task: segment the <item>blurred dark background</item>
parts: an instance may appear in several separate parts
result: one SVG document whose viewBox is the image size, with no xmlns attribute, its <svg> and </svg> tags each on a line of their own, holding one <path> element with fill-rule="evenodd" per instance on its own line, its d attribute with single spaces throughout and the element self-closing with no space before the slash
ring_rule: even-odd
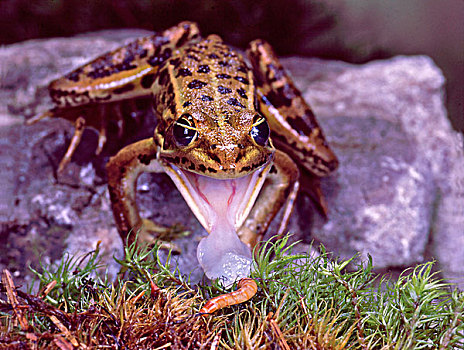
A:
<svg viewBox="0 0 464 350">
<path fill-rule="evenodd" d="M 9 44 L 30 39 L 65 36 L 92 31 L 115 28 L 141 28 L 149 30 L 162 30 L 183 20 L 197 21 L 203 34 L 218 33 L 230 44 L 243 48 L 253 39 L 260 38 L 268 40 L 280 55 L 301 55 L 343 60 L 354 63 L 362 63 L 375 59 L 387 58 L 400 54 L 425 54 L 431 56 L 447 77 L 447 106 L 454 129 L 464 131 L 464 0 L 458 0 L 300 0 L 226 0 L 222 1 L 206 0 L 140 0 L 136 1 L 78 0 L 33 1 L 29 0 L 0 0 L 0 44 Z"/>
</svg>

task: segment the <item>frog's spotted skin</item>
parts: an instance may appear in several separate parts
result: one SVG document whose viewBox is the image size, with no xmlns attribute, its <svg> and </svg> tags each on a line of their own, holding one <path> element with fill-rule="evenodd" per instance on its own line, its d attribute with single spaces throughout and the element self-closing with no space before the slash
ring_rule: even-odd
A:
<svg viewBox="0 0 464 350">
<path fill-rule="evenodd" d="M 261 40 L 252 42 L 247 53 L 253 67 L 247 64 L 241 55 L 223 43 L 221 38 L 214 34 L 202 39 L 196 24 L 184 22 L 159 34 L 140 39 L 100 57 L 50 84 L 50 93 L 56 106 L 44 116 L 64 117 L 76 123 L 76 132 L 58 170 L 63 170 L 77 146 L 85 126 L 95 127 L 99 132 L 98 152 L 102 149 L 108 136 L 106 131 L 110 121 L 124 129 L 124 119 L 113 106 L 117 101 L 132 101 L 140 97 L 150 97 L 158 121 L 152 137 L 129 145 L 120 150 L 107 164 L 109 191 L 115 220 L 124 243 L 136 237 L 129 232 L 138 232 L 138 240 L 151 242 L 155 233 L 166 232 L 166 228 L 140 217 L 136 202 L 136 181 L 141 172 L 164 172 L 169 175 L 193 212 L 210 235 L 199 243 L 197 257 L 209 278 L 225 277 L 230 281 L 248 276 L 251 260 L 251 249 L 264 234 L 277 213 L 282 209 L 283 217 L 276 235 L 284 234 L 299 188 L 299 170 L 309 171 L 316 177 L 326 175 L 337 167 L 337 159 L 328 146 L 313 114 L 283 69 L 269 45 Z M 317 185 L 314 192 L 318 201 L 323 202 Z M 270 138 L 270 133 L 277 146 L 276 151 Z M 89 112 L 95 106 L 98 113 Z"/>
<path fill-rule="evenodd" d="M 49 87 L 51 97 L 57 108 L 73 107 L 93 103 L 101 103 L 122 100 L 151 93 L 150 88 L 159 68 L 171 57 L 173 50 L 199 37 L 199 31 L 196 25 L 187 22 L 183 22 L 177 26 L 169 29 L 160 34 L 139 39 L 127 45 L 99 57 L 91 62 L 52 82 Z"/>
<path fill-rule="evenodd" d="M 283 150 L 309 171 L 318 176 L 325 176 L 337 168 L 338 162 L 335 156 L 329 147 L 312 111 L 285 72 L 269 44 L 261 40 L 255 40 L 249 46 L 247 53 L 251 61 L 260 93 L 259 104 L 260 111 L 267 115 L 272 131 L 272 137 L 278 148 Z"/>
<path fill-rule="evenodd" d="M 191 171 L 218 178 L 229 178 L 243 176 L 261 167 L 268 162 L 270 155 L 273 151 L 271 146 L 262 148 L 258 147 L 249 136 L 249 131 L 257 114 L 254 105 L 254 80 L 253 75 L 241 56 L 226 46 L 218 36 L 212 35 L 207 38 L 183 47 L 165 65 L 160 71 L 152 86 L 152 90 L 161 92 L 154 95 L 154 105 L 158 113 L 163 116 L 157 128 L 155 140 L 163 150 L 160 155 L 170 163 Z M 169 131 L 169 125 L 181 115 L 191 116 L 198 131 L 198 139 L 195 144 L 183 150 L 179 150 Z M 207 163 L 198 163 L 197 159 L 208 159 Z M 174 157 L 171 150 L 176 150 Z"/>
<path fill-rule="evenodd" d="M 173 109 L 178 107 L 184 111 L 201 108 L 206 109 L 213 115 L 220 113 L 218 103 L 223 104 L 222 108 L 226 114 L 237 109 L 253 109 L 253 77 L 251 72 L 244 62 L 242 57 L 223 44 L 222 40 L 217 35 L 212 35 L 205 39 L 185 46 L 178 52 L 160 72 L 155 82 L 155 89 L 166 89 L 165 93 L 159 95 L 155 103 L 161 115 L 166 107 Z M 176 96 L 179 91 L 183 91 L 183 96 Z M 172 99 L 176 97 L 180 98 L 175 103 Z M 172 81 L 176 87 L 169 86 Z M 170 110 L 174 116 L 175 110 Z"/>
</svg>

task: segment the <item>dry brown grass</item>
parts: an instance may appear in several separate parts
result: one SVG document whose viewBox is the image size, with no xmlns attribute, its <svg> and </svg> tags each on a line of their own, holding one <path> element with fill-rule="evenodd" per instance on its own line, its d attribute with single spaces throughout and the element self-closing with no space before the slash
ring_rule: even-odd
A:
<svg viewBox="0 0 464 350">
<path fill-rule="evenodd" d="M 0 302 L 0 310 L 3 314 L 0 325 L 0 349 L 92 349 L 96 348 L 123 349 L 309 349 L 343 349 L 355 327 L 351 327 L 349 333 L 339 334 L 344 325 L 334 326 L 338 315 L 330 309 L 321 320 L 309 319 L 305 327 L 298 325 L 282 331 L 277 320 L 278 314 L 262 315 L 258 309 L 249 307 L 228 315 L 202 316 L 196 313 L 201 303 L 199 295 L 191 292 L 180 293 L 174 288 L 160 289 L 153 285 L 150 295 L 144 292 L 126 292 L 127 282 L 117 292 L 113 286 L 102 293 L 97 294 L 91 306 L 84 312 L 66 312 L 49 304 L 44 299 L 50 286 L 37 296 L 17 290 L 9 272 L 5 269 L 2 280 L 2 292 L 6 293 L 7 301 Z M 223 332 L 227 327 L 231 328 L 232 339 L 224 339 Z"/>
<path fill-rule="evenodd" d="M 16 288 L 10 272 L 4 270 L 0 287 L 0 349 L 228 349 L 299 349 L 322 350 L 364 349 L 458 349 L 464 344 L 464 329 L 463 316 L 464 294 L 435 278 L 431 271 L 432 263 L 426 263 L 401 276 L 398 282 L 380 281 L 384 288 L 374 286 L 370 262 L 351 273 L 345 269 L 349 261 L 331 260 L 325 252 L 315 259 L 302 255 L 291 255 L 291 245 L 286 247 L 287 240 L 283 239 L 257 254 L 256 269 L 252 274 L 259 286 L 257 294 L 247 302 L 217 311 L 212 315 L 203 315 L 198 312 L 207 299 L 225 292 L 219 284 L 191 286 L 188 279 L 169 268 L 170 260 L 162 264 L 155 248 L 151 251 L 139 251 L 135 248 L 126 249 L 126 259 L 119 262 L 126 271 L 125 278 L 113 284 L 93 273 L 98 267 L 98 249 L 86 256 L 90 259 L 66 257 L 56 266 L 43 266 L 43 272 L 36 272 L 42 289 L 36 294 L 26 293 Z"/>
</svg>

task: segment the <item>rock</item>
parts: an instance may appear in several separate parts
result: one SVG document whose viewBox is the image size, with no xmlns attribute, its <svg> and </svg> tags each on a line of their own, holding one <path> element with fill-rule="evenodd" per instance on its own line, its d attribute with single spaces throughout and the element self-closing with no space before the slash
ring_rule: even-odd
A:
<svg viewBox="0 0 464 350">
<path fill-rule="evenodd" d="M 461 138 L 451 129 L 443 103 L 443 75 L 428 57 L 399 57 L 358 66 L 315 59 L 289 58 L 283 60 L 318 117 L 329 141 L 339 157 L 341 165 L 336 173 L 323 180 L 323 188 L 330 207 L 329 220 L 323 220 L 306 197 L 300 196 L 297 210 L 290 226 L 291 230 L 307 241 L 314 239 L 341 257 L 351 257 L 357 250 L 364 256 L 371 254 L 377 269 L 403 268 L 433 257 L 437 259 L 445 277 L 464 285 L 464 254 L 453 248 L 464 242 L 464 159 Z M 0 98 L 5 102 L 0 105 L 1 162 L 0 185 L 3 195 L 0 200 L 0 222 L 2 230 L 0 252 L 0 269 L 5 266 L 22 273 L 29 262 L 36 265 L 40 251 L 46 262 L 59 259 L 62 247 L 72 252 L 88 252 L 100 241 L 110 264 L 114 253 L 121 256 L 122 245 L 113 221 L 106 185 L 104 165 L 115 149 L 110 147 L 99 157 L 92 156 L 96 143 L 95 132 L 87 131 L 77 155 L 62 177 L 56 178 L 56 166 L 64 152 L 73 130 L 68 122 L 61 120 L 45 120 L 31 126 L 22 125 L 23 119 L 52 107 L 46 88 L 49 81 L 132 38 L 148 34 L 143 31 L 107 31 L 65 39 L 36 40 L 0 48 Z M 158 220 L 166 224 L 180 223 L 191 231 L 192 235 L 176 241 L 184 251 L 177 259 L 182 272 L 187 273 L 196 267 L 194 279 L 200 278 L 203 272 L 198 268 L 195 252 L 198 241 L 205 233 L 168 178 L 162 175 L 144 174 L 138 181 L 139 205 L 143 216 Z M 143 112 L 143 120 L 150 120 L 149 112 Z"/>
<path fill-rule="evenodd" d="M 314 237 L 343 257 L 349 257 L 356 251 L 372 255 L 376 268 L 403 267 L 433 258 L 438 260 L 438 267 L 446 278 L 464 287 L 464 255 L 460 248 L 464 240 L 464 160 L 462 135 L 451 129 L 444 105 L 444 79 L 441 72 L 427 56 L 399 57 L 358 66 L 337 62 L 291 58 L 285 61 L 322 124 L 331 144 L 340 158 L 341 168 L 325 182 L 325 190 L 329 193 L 330 220 L 314 229 Z"/>
<path fill-rule="evenodd" d="M 412 265 L 423 260 L 429 231 L 436 189 L 427 163 L 424 158 L 416 153 L 417 145 L 409 140 L 399 126 L 388 121 L 374 118 L 353 119 L 348 117 L 331 117 L 324 130 L 331 134 L 334 145 L 343 145 L 339 153 L 340 157 L 341 167 L 333 180 L 326 184 L 333 195 L 330 199 L 330 218 L 327 223 L 314 229 L 314 237 L 325 244 L 329 250 L 337 251 L 343 258 L 348 258 L 360 251 L 363 256 L 372 255 L 374 264 L 377 268 L 400 267 Z"/>
</svg>

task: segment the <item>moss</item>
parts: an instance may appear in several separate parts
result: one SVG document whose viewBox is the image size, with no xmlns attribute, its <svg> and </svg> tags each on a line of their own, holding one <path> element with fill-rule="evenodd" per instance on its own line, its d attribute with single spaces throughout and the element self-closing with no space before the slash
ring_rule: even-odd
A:
<svg viewBox="0 0 464 350">
<path fill-rule="evenodd" d="M 16 290 L 3 272 L 2 293 L 8 292 L 8 301 L 0 302 L 0 347 L 18 345 L 28 348 L 36 343 L 39 348 L 62 348 L 63 344 L 84 347 L 106 346 L 133 349 L 159 348 L 184 349 L 204 348 L 249 349 L 301 348 L 306 349 L 451 349 L 464 346 L 464 293 L 438 279 L 431 271 L 433 263 L 427 263 L 406 271 L 395 282 L 382 279 L 377 282 L 369 260 L 354 271 L 347 271 L 346 266 L 355 260 L 342 261 L 334 259 L 321 247 L 321 255 L 315 258 L 303 254 L 291 255 L 293 245 L 287 246 L 287 237 L 274 243 L 266 243 L 256 254 L 255 267 L 252 277 L 258 282 L 259 292 L 248 302 L 223 309 L 210 316 L 200 316 L 198 311 L 207 299 L 226 292 L 218 282 L 208 285 L 191 286 L 188 276 L 182 276 L 168 258 L 164 264 L 158 257 L 158 247 L 148 250 L 131 246 L 126 249 L 126 259 L 118 261 L 121 266 L 120 280 L 111 284 L 105 276 L 97 276 L 99 249 L 83 257 L 65 256 L 58 266 L 42 266 L 42 271 L 35 271 L 41 291 L 37 296 Z M 13 300 L 16 292 L 17 305 Z"/>
</svg>

